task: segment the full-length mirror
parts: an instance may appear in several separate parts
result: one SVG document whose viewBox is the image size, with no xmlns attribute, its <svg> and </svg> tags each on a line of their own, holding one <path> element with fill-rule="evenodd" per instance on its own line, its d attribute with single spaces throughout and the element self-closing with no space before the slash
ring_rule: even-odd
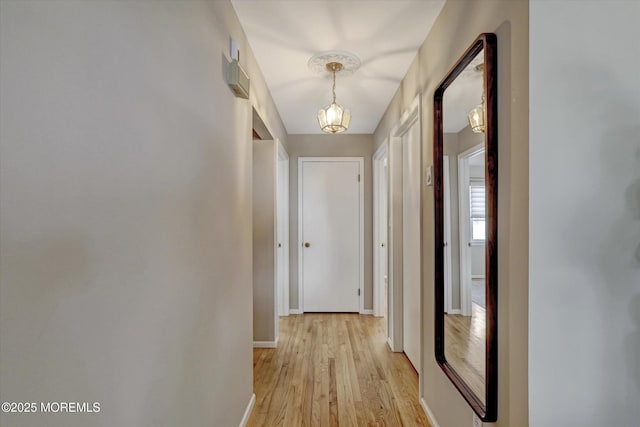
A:
<svg viewBox="0 0 640 427">
<path fill-rule="evenodd" d="M 497 185 L 497 109 L 496 86 L 496 38 L 494 34 L 481 34 L 459 60 L 434 93 L 434 174 L 435 220 L 436 358 L 440 366 L 483 421 L 495 421 L 497 414 Z"/>
</svg>

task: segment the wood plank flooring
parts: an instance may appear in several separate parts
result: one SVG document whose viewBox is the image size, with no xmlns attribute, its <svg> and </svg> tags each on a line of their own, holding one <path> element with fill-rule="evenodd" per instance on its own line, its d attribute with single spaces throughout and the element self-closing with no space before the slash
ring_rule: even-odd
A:
<svg viewBox="0 0 640 427">
<path fill-rule="evenodd" d="M 453 315 L 445 314 L 445 357 L 448 362 L 465 381 L 476 395 L 484 402 L 485 398 L 485 376 L 486 310 L 474 302 L 472 308 L 472 316 Z"/>
<path fill-rule="evenodd" d="M 418 376 L 404 353 L 391 353 L 386 342 L 383 319 L 355 314 L 305 314 L 280 318 L 280 340 L 276 349 L 254 349 L 254 386 L 256 401 L 248 426 L 266 426 L 298 427 L 303 426 L 430 426 L 419 403 L 418 396 Z"/>
</svg>

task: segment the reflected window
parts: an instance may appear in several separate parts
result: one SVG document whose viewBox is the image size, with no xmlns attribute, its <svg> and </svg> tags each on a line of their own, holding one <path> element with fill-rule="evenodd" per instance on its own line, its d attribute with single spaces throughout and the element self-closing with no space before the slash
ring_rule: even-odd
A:
<svg viewBox="0 0 640 427">
<path fill-rule="evenodd" d="M 472 179 L 469 186 L 470 208 L 470 224 L 472 243 L 484 244 L 486 237 L 486 192 L 484 180 L 478 180 Z"/>
</svg>

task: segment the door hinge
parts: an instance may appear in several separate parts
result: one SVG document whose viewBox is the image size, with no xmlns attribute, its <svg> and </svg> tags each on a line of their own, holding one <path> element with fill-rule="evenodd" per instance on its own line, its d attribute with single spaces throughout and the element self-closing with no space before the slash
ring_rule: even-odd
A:
<svg viewBox="0 0 640 427">
<path fill-rule="evenodd" d="M 360 296 L 361 292 L 360 288 L 359 287 L 357 294 L 358 292 L 358 296 Z"/>
<path fill-rule="evenodd" d="M 360 182 L 360 174 L 358 174 L 357 179 L 358 182 Z"/>
</svg>

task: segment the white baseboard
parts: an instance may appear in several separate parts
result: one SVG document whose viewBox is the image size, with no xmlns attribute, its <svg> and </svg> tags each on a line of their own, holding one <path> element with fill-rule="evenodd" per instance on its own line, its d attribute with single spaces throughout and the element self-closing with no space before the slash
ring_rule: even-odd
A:
<svg viewBox="0 0 640 427">
<path fill-rule="evenodd" d="M 255 402 L 256 398 L 255 393 L 253 393 L 248 404 L 244 414 L 239 425 L 239 427 L 246 427 L 247 424 L 251 415 Z"/>
<path fill-rule="evenodd" d="M 360 314 L 368 315 L 372 315 L 374 314 L 373 309 L 365 309 L 361 311 L 360 310 Z M 289 312 L 289 314 L 293 315 L 302 314 L 304 313 L 298 309 L 290 309 Z"/>
<path fill-rule="evenodd" d="M 447 312 L 447 314 L 458 315 L 456 314 L 461 314 L 461 310 L 459 309 L 452 309 Z"/>
<path fill-rule="evenodd" d="M 387 343 L 389 345 L 390 349 L 392 352 L 394 351 L 394 347 L 393 342 L 390 336 L 389 338 L 388 336 Z"/>
<path fill-rule="evenodd" d="M 425 398 L 420 398 L 420 403 L 422 408 L 426 415 L 429 422 L 432 426 L 433 427 L 439 427 L 439 425 L 433 413 L 429 407 L 424 399 Z"/>
<path fill-rule="evenodd" d="M 277 346 L 277 337 L 275 341 L 254 341 L 253 343 L 253 347 L 256 348 L 276 348 Z"/>
</svg>

